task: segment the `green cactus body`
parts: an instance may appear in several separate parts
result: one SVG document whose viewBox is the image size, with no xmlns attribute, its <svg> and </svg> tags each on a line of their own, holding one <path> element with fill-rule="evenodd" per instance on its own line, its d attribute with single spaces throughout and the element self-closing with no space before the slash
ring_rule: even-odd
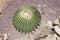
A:
<svg viewBox="0 0 60 40">
<path fill-rule="evenodd" d="M 15 12 L 14 16 L 13 17 L 13 24 L 15 28 L 19 31 L 27 33 L 34 31 L 37 27 L 38 26 L 40 25 L 41 17 L 40 13 L 35 7 L 31 6 L 30 6 L 24 5 L 26 6 L 23 6 Z"/>
</svg>

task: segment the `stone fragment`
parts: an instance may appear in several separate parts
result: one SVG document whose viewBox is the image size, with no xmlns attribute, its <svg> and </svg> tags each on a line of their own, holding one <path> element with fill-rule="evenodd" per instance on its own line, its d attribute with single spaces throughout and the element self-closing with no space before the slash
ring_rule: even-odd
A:
<svg viewBox="0 0 60 40">
<path fill-rule="evenodd" d="M 59 34 L 57 35 L 60 35 L 60 30 L 59 26 L 54 26 L 55 31 Z"/>
<path fill-rule="evenodd" d="M 1 37 L 0 37 L 0 40 L 4 39 Z"/>
<path fill-rule="evenodd" d="M 52 21 L 48 21 L 47 26 L 48 24 L 48 27 L 52 28 Z"/>
<path fill-rule="evenodd" d="M 45 40 L 56 40 L 57 35 L 55 34 L 51 35 L 49 34 L 46 38 Z"/>
<path fill-rule="evenodd" d="M 55 19 L 53 22 L 53 24 L 59 24 L 59 19 Z"/>
<path fill-rule="evenodd" d="M 7 40 L 8 38 L 8 34 L 6 33 L 4 33 L 4 40 Z"/>
</svg>

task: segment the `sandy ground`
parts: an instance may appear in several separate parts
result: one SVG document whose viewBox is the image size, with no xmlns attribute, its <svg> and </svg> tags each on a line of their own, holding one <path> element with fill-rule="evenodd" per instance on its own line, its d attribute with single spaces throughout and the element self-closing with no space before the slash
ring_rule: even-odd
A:
<svg viewBox="0 0 60 40">
<path fill-rule="evenodd" d="M 7 2 L 7 6 L 8 5 L 5 9 L 4 8 L 1 15 L 0 16 L 0 33 L 2 33 L 7 32 L 9 37 L 8 40 L 28 40 L 29 37 L 29 40 L 33 40 L 33 39 L 36 35 L 41 33 L 41 35 L 44 35 L 42 33 L 45 33 L 45 30 L 42 29 L 44 29 L 49 30 L 45 28 L 45 26 L 48 20 L 52 20 L 59 17 L 60 15 L 60 0 L 15 0 L 11 3 Z M 23 34 L 25 33 L 21 34 L 23 33 L 17 31 L 14 27 L 12 23 L 12 17 L 16 10 L 22 6 L 23 5 L 25 4 L 30 5 L 31 5 L 35 6 L 40 12 L 41 10 L 42 19 L 41 24 L 38 28 L 38 29 L 35 30 L 37 31 L 34 31 L 28 35 L 29 34 Z"/>
</svg>

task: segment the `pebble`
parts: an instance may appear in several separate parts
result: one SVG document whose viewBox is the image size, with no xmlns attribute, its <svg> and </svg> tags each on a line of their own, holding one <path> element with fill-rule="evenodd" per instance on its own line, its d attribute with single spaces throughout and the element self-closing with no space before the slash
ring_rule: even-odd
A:
<svg viewBox="0 0 60 40">
<path fill-rule="evenodd" d="M 2 37 L 0 37 L 0 40 L 2 40 Z"/>
<path fill-rule="evenodd" d="M 55 34 L 51 35 L 48 35 L 45 40 L 56 40 L 57 35 Z"/>
<path fill-rule="evenodd" d="M 60 35 L 60 30 L 59 26 L 54 26 L 55 31 Z"/>
<path fill-rule="evenodd" d="M 48 21 L 47 25 L 51 28 L 52 28 L 52 21 Z"/>
<path fill-rule="evenodd" d="M 45 7 L 46 7 L 46 4 L 42 5 Z"/>
<path fill-rule="evenodd" d="M 4 40 L 7 40 L 8 38 L 8 34 L 6 33 L 4 33 Z"/>
<path fill-rule="evenodd" d="M 8 39 L 8 35 L 9 34 L 5 33 L 0 36 L 0 40 L 7 40 Z"/>
<path fill-rule="evenodd" d="M 53 24 L 59 24 L 59 19 L 55 19 L 53 22 Z"/>
</svg>

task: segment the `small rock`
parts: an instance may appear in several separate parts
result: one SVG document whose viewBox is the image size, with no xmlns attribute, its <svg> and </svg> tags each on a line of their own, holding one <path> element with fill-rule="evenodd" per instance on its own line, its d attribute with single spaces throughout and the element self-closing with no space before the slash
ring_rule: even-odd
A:
<svg viewBox="0 0 60 40">
<path fill-rule="evenodd" d="M 43 39 L 38 39 L 41 40 L 45 40 L 45 38 L 41 38 Z"/>
<path fill-rule="evenodd" d="M 48 21 L 47 25 L 51 28 L 52 28 L 52 21 Z"/>
<path fill-rule="evenodd" d="M 1 11 L 0 14 L 1 16 Z"/>
<path fill-rule="evenodd" d="M 45 40 L 56 40 L 57 35 L 55 34 L 51 35 L 49 34 L 46 38 Z"/>
<path fill-rule="evenodd" d="M 4 39 L 1 37 L 0 37 L 0 40 Z"/>
<path fill-rule="evenodd" d="M 55 19 L 53 22 L 53 24 L 59 24 L 59 19 Z"/>
<path fill-rule="evenodd" d="M 44 7 L 46 7 L 46 4 L 44 4 Z"/>
<path fill-rule="evenodd" d="M 60 30 L 59 26 L 54 26 L 55 31 L 60 35 Z"/>
<path fill-rule="evenodd" d="M 7 40 L 8 38 L 8 34 L 6 33 L 4 33 L 4 40 Z"/>
<path fill-rule="evenodd" d="M 57 36 L 57 40 L 60 40 L 60 37 Z"/>
<path fill-rule="evenodd" d="M 8 33 L 8 37 L 9 36 L 12 34 Z"/>
</svg>

